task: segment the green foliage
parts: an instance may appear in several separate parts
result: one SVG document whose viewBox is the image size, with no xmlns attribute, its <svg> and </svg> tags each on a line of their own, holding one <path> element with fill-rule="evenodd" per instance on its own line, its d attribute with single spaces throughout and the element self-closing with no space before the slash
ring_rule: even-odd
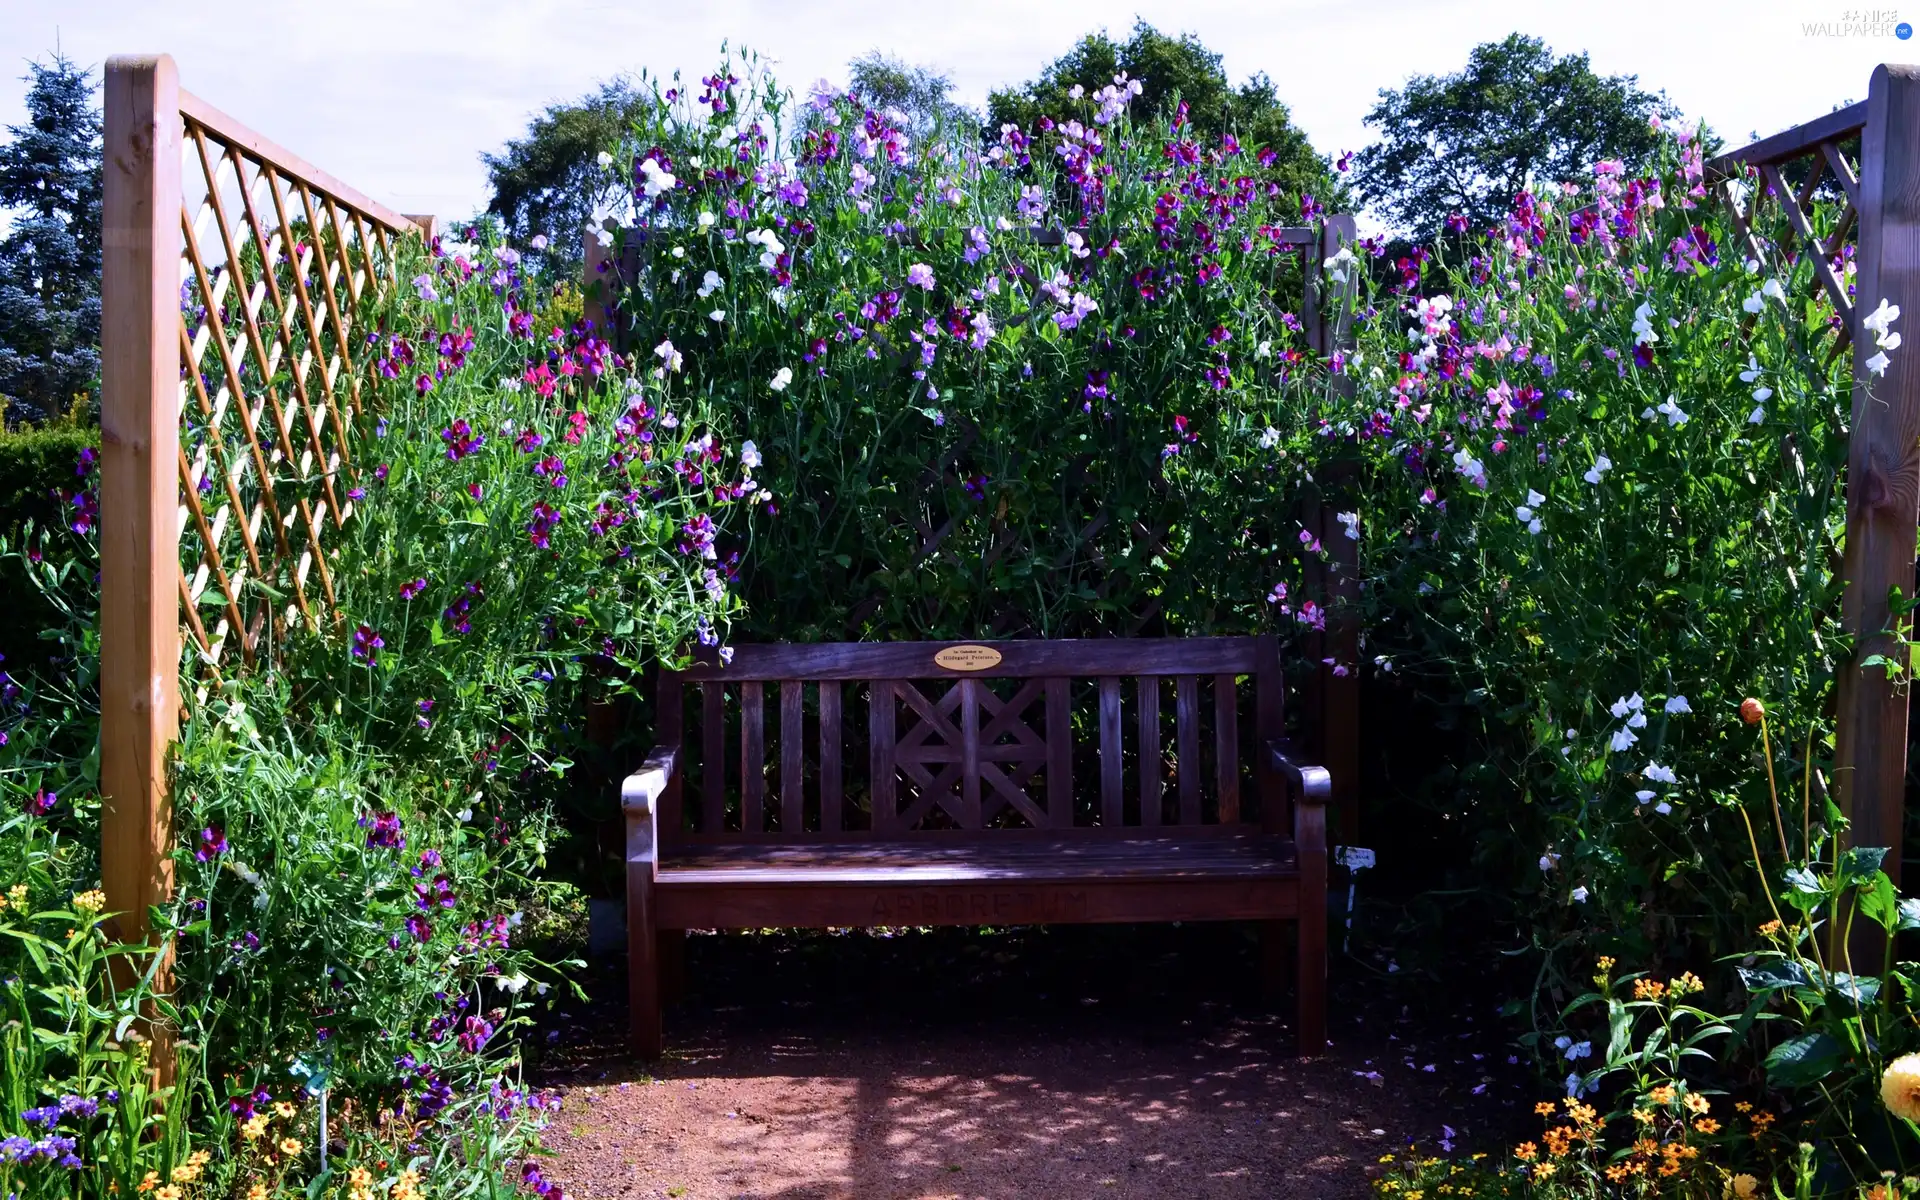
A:
<svg viewBox="0 0 1920 1200">
<path fill-rule="evenodd" d="M 1595 75 L 1584 52 L 1556 58 L 1542 40 L 1517 34 L 1475 47 L 1464 70 L 1447 76 L 1414 76 L 1399 90 L 1384 89 L 1366 120 L 1382 137 L 1359 153 L 1356 188 L 1362 198 L 1413 239 L 1430 242 L 1440 236 L 1449 215 L 1462 214 L 1476 230 L 1497 223 L 1522 189 L 1587 180 L 1592 163 L 1604 159 L 1623 159 L 1630 174 L 1641 174 L 1653 163 L 1660 140 L 1651 118 L 1679 116 L 1664 94 L 1641 91 L 1634 76 Z"/>
<path fill-rule="evenodd" d="M 741 570 L 750 636 L 798 640 L 907 636 L 1065 636 L 1166 629 L 1196 632 L 1263 629 L 1293 610 L 1268 601 L 1276 581 L 1301 575 L 1298 505 L 1305 470 L 1276 455 L 1266 429 L 1324 398 L 1328 375 L 1304 365 L 1302 324 L 1275 299 L 1299 278 L 1272 231 L 1298 215 L 1275 167 L 1182 129 L 1118 120 L 1083 132 L 1005 133 L 984 160 L 968 141 L 901 150 L 886 116 L 842 95 L 812 101 L 792 176 L 776 175 L 783 99 L 752 78 L 708 111 L 664 98 L 633 135 L 639 175 L 667 161 L 678 183 L 640 210 L 639 278 L 622 303 L 630 343 L 686 391 L 754 434 L 775 508 L 756 511 Z M 1162 250 L 1153 212 L 1163 202 L 1181 210 L 1178 250 Z M 1077 227 L 1065 245 L 1036 245 L 1021 226 L 1062 221 Z M 733 169 L 773 174 L 767 189 L 735 189 Z M 1163 178 L 1166 153 L 1189 163 L 1176 182 Z"/>
<path fill-rule="evenodd" d="M 9 141 L 0 148 L 0 210 L 11 210 L 12 223 L 0 245 L 0 394 L 6 420 L 45 420 L 65 412 L 76 395 L 91 396 L 96 391 L 99 362 L 101 242 L 101 123 L 92 75 L 56 52 L 50 63 L 29 62 L 26 124 L 9 128 Z"/>
<path fill-rule="evenodd" d="M 1233 133 L 1248 147 L 1270 147 L 1279 157 L 1271 169 L 1289 198 L 1310 192 L 1331 211 L 1341 211 L 1347 203 L 1344 191 L 1324 158 L 1293 123 L 1269 76 L 1259 72 L 1234 89 L 1221 65 L 1221 56 L 1189 32 L 1172 38 L 1138 18 L 1127 39 L 1117 42 L 1106 30 L 1086 35 L 1073 48 L 1046 67 L 1035 81 L 989 92 L 986 128 L 990 135 L 1008 122 L 1033 131 L 1044 116 L 1058 120 L 1080 108 L 1071 95 L 1076 86 L 1089 96 L 1108 86 L 1122 73 L 1142 84 L 1138 110 L 1143 116 L 1168 117 L 1175 99 L 1185 103 L 1197 138 L 1216 143 L 1222 134 Z"/>
<path fill-rule="evenodd" d="M 71 414 L 67 418 L 35 427 L 27 424 L 0 430 L 0 537 L 17 541 L 27 527 L 56 528 L 78 521 L 87 524 L 88 454 L 97 453 L 100 432 Z M 41 631 L 59 629 L 64 623 L 58 610 L 27 577 L 19 560 L 0 556 L 0 604 L 4 604 L 10 619 L 0 623 L 0 665 L 18 670 L 45 663 L 48 655 L 61 652 L 58 644 L 42 639 Z"/>
<path fill-rule="evenodd" d="M 951 98 L 952 82 L 945 74 L 925 66 L 907 64 L 901 59 L 875 51 L 854 59 L 848 65 L 848 91 L 861 97 L 868 106 L 880 110 L 894 109 L 905 115 L 908 129 L 922 142 L 938 137 L 947 130 L 959 131 L 979 125 L 978 114 Z"/>
</svg>

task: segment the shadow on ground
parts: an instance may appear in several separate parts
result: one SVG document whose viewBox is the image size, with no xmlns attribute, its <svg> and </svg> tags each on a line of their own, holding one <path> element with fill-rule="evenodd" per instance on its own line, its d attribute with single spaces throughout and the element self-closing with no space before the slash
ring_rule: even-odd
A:
<svg viewBox="0 0 1920 1200">
<path fill-rule="evenodd" d="M 1259 996 L 1252 929 L 1233 925 L 1127 927 L 712 935 L 689 938 L 687 996 L 668 1015 L 666 1059 L 648 1069 L 625 1055 L 622 962 L 600 966 L 589 989 L 604 1002 L 571 1008 L 546 1034 L 538 1074 L 567 1098 L 545 1141 L 555 1157 L 548 1173 L 579 1197 L 676 1196 L 803 1200 L 946 1197 L 1338 1197 L 1366 1195 L 1366 1171 L 1385 1151 L 1508 1123 L 1529 1076 L 1508 1060 L 1499 1032 L 1385 1003 L 1376 983 L 1336 974 L 1333 1053 L 1309 1062 L 1293 1057 L 1289 1001 L 1269 1005 Z"/>
</svg>

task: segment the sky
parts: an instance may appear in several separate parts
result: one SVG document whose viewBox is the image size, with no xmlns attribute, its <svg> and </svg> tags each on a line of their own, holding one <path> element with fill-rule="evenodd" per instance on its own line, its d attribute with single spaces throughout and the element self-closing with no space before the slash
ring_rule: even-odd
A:
<svg viewBox="0 0 1920 1200">
<path fill-rule="evenodd" d="M 480 155 L 524 131 L 530 115 L 621 73 L 684 71 L 690 80 L 711 68 L 723 40 L 773 59 L 778 79 L 797 90 L 822 77 L 844 83 L 846 61 L 874 49 L 947 73 L 960 100 L 979 105 L 990 88 L 1029 79 L 1087 32 L 1103 27 L 1122 37 L 1138 15 L 1167 33 L 1192 32 L 1218 53 L 1233 82 L 1264 70 L 1318 150 L 1334 155 L 1372 140 L 1363 118 L 1381 91 L 1416 75 L 1458 71 L 1473 46 L 1517 31 L 1544 38 L 1556 52 L 1586 51 L 1601 74 L 1637 74 L 1643 88 L 1665 91 L 1689 117 L 1704 117 L 1734 146 L 1866 97 L 1870 73 L 1878 62 L 1920 62 L 1920 39 L 1900 40 L 1890 31 L 1901 18 L 1920 24 L 1920 9 L 1862 8 L 1820 0 L 1537 0 L 1514 4 L 1475 0 L 968 0 L 958 4 L 872 0 L 510 0 L 0 0 L 0 79 L 58 46 L 77 62 L 98 67 L 110 54 L 168 52 L 177 60 L 183 87 L 358 189 L 402 212 L 461 217 L 483 208 L 489 195 Z M 21 121 L 23 86 L 0 83 L 0 125 Z"/>
</svg>

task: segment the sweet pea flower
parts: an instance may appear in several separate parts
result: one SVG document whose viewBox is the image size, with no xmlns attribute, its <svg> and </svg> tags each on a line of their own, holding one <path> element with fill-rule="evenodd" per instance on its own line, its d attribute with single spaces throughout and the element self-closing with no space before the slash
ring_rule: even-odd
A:
<svg viewBox="0 0 1920 1200">
<path fill-rule="evenodd" d="M 742 445 L 740 455 L 742 466 L 749 470 L 758 469 L 762 464 L 762 457 L 753 440 L 745 440 Z"/>
<path fill-rule="evenodd" d="M 609 152 L 602 150 L 596 156 L 597 165 L 603 169 L 611 167 L 613 163 L 613 156 Z"/>
<path fill-rule="evenodd" d="M 923 263 L 916 263 L 909 267 L 906 276 L 906 281 L 909 285 L 919 287 L 925 290 L 931 290 L 935 285 L 934 275 L 931 267 Z"/>
<path fill-rule="evenodd" d="M 1582 477 L 1589 483 L 1595 485 L 1600 484 L 1605 473 L 1612 468 L 1612 463 L 1605 455 L 1596 456 L 1593 466 Z"/>
<path fill-rule="evenodd" d="M 1649 761 L 1641 774 L 1651 781 L 1677 785 L 1677 778 L 1672 770 L 1655 762 Z"/>
<path fill-rule="evenodd" d="M 1686 696 L 1682 695 L 1676 695 L 1665 701 L 1664 712 L 1672 714 L 1690 714 L 1692 710 Z"/>
</svg>

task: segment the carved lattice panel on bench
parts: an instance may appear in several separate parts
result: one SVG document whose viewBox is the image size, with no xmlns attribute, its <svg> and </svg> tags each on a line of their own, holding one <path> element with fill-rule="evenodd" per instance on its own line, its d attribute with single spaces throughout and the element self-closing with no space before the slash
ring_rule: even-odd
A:
<svg viewBox="0 0 1920 1200">
<path fill-rule="evenodd" d="M 941 689 L 944 681 L 880 680 L 873 685 L 872 760 L 874 829 L 884 831 L 932 828 L 980 829 L 999 826 L 1046 828 L 1072 825 L 1071 722 L 1066 678 L 1003 681 L 1004 698 L 988 680 L 959 679 Z M 1038 706 L 1040 729 L 1028 723 L 1028 712 Z M 1044 792 L 1031 786 L 1044 775 Z"/>
</svg>

